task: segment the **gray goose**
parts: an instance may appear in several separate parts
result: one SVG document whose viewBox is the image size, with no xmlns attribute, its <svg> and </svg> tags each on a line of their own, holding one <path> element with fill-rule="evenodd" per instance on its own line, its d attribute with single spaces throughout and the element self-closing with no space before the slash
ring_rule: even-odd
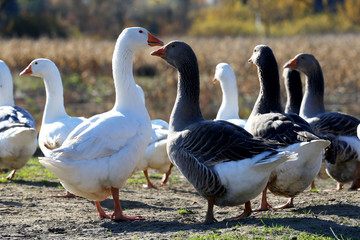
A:
<svg viewBox="0 0 360 240">
<path fill-rule="evenodd" d="M 327 140 L 322 140 L 314 134 L 309 124 L 296 114 L 285 114 L 281 105 L 280 86 L 278 67 L 275 57 L 270 47 L 263 45 L 259 45 L 254 48 L 253 53 L 249 61 L 257 66 L 260 86 L 259 94 L 247 123 L 245 129 L 255 136 L 274 140 L 286 144 L 293 144 L 299 142 L 306 142 L 314 140 L 319 140 L 323 144 L 314 145 L 307 153 L 299 154 L 297 161 L 286 162 L 280 165 L 271 173 L 267 187 L 264 189 L 262 200 L 260 206 L 257 210 L 267 210 L 272 207 L 267 203 L 266 194 L 267 188 L 273 193 L 281 196 L 288 197 L 289 201 L 284 206 L 275 207 L 275 209 L 293 207 L 293 198 L 302 192 L 309 186 L 320 170 L 323 149 L 330 144 Z"/>
<path fill-rule="evenodd" d="M 357 136 L 357 130 L 360 120 L 353 116 L 339 112 L 326 112 L 324 102 L 324 79 L 321 67 L 316 58 L 312 54 L 302 53 L 296 56 L 285 64 L 283 68 L 289 68 L 296 69 L 304 73 L 306 77 L 305 93 L 301 105 L 300 114 L 305 120 L 309 122 L 314 131 L 318 134 L 331 140 L 333 145 L 325 155 L 325 161 L 328 174 L 338 182 L 337 190 L 341 190 L 345 183 L 351 182 L 350 190 L 357 190 L 360 186 L 360 141 Z"/>
<path fill-rule="evenodd" d="M 215 221 L 213 210 L 214 205 L 225 206 L 233 206 L 246 203 L 244 212 L 238 216 L 227 220 L 237 220 L 249 216 L 252 210 L 250 200 L 257 196 L 266 186 L 271 171 L 277 166 L 285 161 L 294 159 L 298 152 L 307 152 L 312 145 L 317 143 L 299 143 L 277 150 L 284 145 L 255 137 L 242 128 L 226 121 L 217 121 L 205 120 L 201 113 L 199 103 L 199 94 L 200 90 L 198 65 L 196 56 L 190 46 L 183 42 L 174 41 L 150 54 L 162 58 L 178 71 L 178 86 L 176 100 L 170 117 L 167 150 L 170 160 L 196 189 L 201 196 L 207 199 L 208 206 L 205 223 L 211 223 Z"/>
</svg>

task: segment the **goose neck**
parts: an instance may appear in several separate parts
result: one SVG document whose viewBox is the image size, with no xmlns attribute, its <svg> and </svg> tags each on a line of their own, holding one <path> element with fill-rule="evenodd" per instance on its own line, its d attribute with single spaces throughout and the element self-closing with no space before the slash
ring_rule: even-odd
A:
<svg viewBox="0 0 360 240">
<path fill-rule="evenodd" d="M 15 104 L 13 94 L 13 83 L 11 74 L 9 69 L 7 67 L 7 69 L 3 71 L 2 75 L 0 77 L 0 106 L 14 106 Z"/>
<path fill-rule="evenodd" d="M 199 94 L 200 90 L 199 75 L 198 65 L 189 62 L 178 69 L 178 86 L 177 95 L 170 119 L 170 131 L 181 131 L 189 125 L 196 122 L 203 120 L 199 104 Z"/>
<path fill-rule="evenodd" d="M 220 82 L 222 91 L 222 102 L 220 107 L 216 118 L 217 120 L 224 119 L 234 119 L 239 118 L 238 111 L 239 113 L 238 98 L 238 93 L 237 88 L 236 81 L 231 81 L 233 82 L 228 81 L 230 82 Z"/>
<path fill-rule="evenodd" d="M 145 109 L 145 105 L 141 99 L 141 97 L 136 88 L 135 81 L 133 75 L 133 67 L 134 51 L 129 48 L 125 47 L 127 44 L 123 44 L 121 38 L 117 42 L 113 56 L 112 65 L 114 81 L 116 97 L 115 104 L 113 109 L 118 111 L 126 109 L 141 110 Z"/>
<path fill-rule="evenodd" d="M 285 110 L 286 113 L 294 113 L 299 114 L 301 104 L 303 95 L 302 88 L 301 79 L 286 79 L 285 84 L 287 99 Z"/>
<path fill-rule="evenodd" d="M 281 107 L 280 85 L 278 69 L 277 64 L 268 64 L 263 67 L 258 67 L 258 75 L 260 86 L 259 94 L 254 106 L 253 110 L 251 115 L 262 114 L 274 112 L 283 112 L 282 105 Z"/>
<path fill-rule="evenodd" d="M 320 65 L 318 63 L 317 66 L 314 70 L 306 74 L 306 80 L 304 97 L 301 105 L 300 114 L 306 118 L 310 118 L 325 112 L 324 99 L 324 80 Z"/>
<path fill-rule="evenodd" d="M 58 70 L 43 76 L 44 80 L 46 95 L 46 100 L 44 113 L 43 117 L 43 121 L 44 123 L 51 122 L 62 117 L 68 116 L 65 110 L 64 103 L 63 91 L 62 80 L 59 72 Z"/>
</svg>

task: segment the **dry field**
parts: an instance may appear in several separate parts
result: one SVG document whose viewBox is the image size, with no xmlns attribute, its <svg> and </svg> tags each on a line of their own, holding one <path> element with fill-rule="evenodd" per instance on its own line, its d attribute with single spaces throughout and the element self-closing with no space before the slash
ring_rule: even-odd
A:
<svg viewBox="0 0 360 240">
<path fill-rule="evenodd" d="M 255 45 L 260 44 L 265 44 L 271 47 L 277 59 L 280 71 L 284 63 L 298 53 L 305 52 L 314 54 L 322 66 L 326 82 L 325 86 L 326 104 L 328 110 L 340 110 L 360 117 L 360 97 L 359 93 L 360 83 L 360 34 L 341 35 L 302 36 L 277 38 L 243 37 L 205 38 L 175 37 L 162 38 L 165 43 L 174 39 L 185 41 L 192 46 L 198 57 L 201 75 L 201 105 L 203 113 L 206 118 L 211 118 L 215 116 L 221 100 L 221 93 L 219 85 L 214 86 L 211 82 L 216 64 L 220 62 L 228 62 L 235 71 L 238 81 L 240 116 L 246 118 L 249 114 L 256 98 L 259 89 L 255 66 L 247 62 Z M 63 76 L 66 106 L 70 114 L 89 116 L 106 110 L 112 107 L 114 96 L 113 84 L 111 78 L 111 60 L 115 41 L 96 41 L 88 39 L 56 40 L 42 39 L 37 40 L 21 39 L 8 40 L 0 39 L 0 59 L 6 61 L 15 77 L 33 58 L 44 57 L 53 60 L 59 68 Z M 176 72 L 163 61 L 158 58 L 150 56 L 149 53 L 157 48 L 152 48 L 136 53 L 134 68 L 137 83 L 144 87 L 149 112 L 152 118 L 168 119 L 172 106 L 176 89 Z M 16 98 L 19 104 L 30 110 L 39 122 L 42 112 L 44 101 L 44 95 L 43 84 L 39 80 L 15 79 Z"/>
</svg>

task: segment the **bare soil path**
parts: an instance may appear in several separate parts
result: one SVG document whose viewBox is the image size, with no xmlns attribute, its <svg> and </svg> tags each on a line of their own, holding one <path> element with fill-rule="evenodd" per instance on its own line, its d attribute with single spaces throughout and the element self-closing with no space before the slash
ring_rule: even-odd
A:
<svg viewBox="0 0 360 240">
<path fill-rule="evenodd" d="M 50 196 L 64 193 L 57 182 L 35 182 L 15 180 L 0 183 L 0 239 L 172 239 L 186 239 L 196 236 L 208 236 L 232 234 L 237 237 L 250 238 L 261 236 L 265 239 L 298 239 L 307 235 L 316 235 L 332 238 L 336 236 L 346 239 L 360 239 L 360 191 L 323 192 L 325 191 L 314 192 L 306 191 L 295 199 L 295 208 L 264 212 L 255 212 L 249 217 L 238 222 L 226 222 L 222 219 L 238 215 L 242 210 L 243 206 L 235 207 L 215 207 L 215 216 L 219 222 L 211 225 L 203 225 L 206 208 L 206 201 L 199 196 L 191 185 L 175 169 L 169 185 L 158 189 L 144 189 L 139 184 L 129 183 L 120 192 L 121 203 L 127 214 L 132 215 L 140 215 L 146 218 L 146 221 L 124 222 L 115 222 L 108 219 L 99 219 L 93 202 L 82 198 L 55 198 Z M 335 183 L 330 180 L 317 180 L 317 187 L 324 189 L 335 187 Z M 287 199 L 269 194 L 269 202 L 275 206 L 285 203 Z M 100 203 L 106 211 L 112 213 L 113 209 L 113 202 L 110 198 Z M 260 195 L 253 202 L 253 208 L 259 204 Z M 160 179 L 152 178 L 154 184 L 159 184 Z M 138 173 L 135 177 L 142 177 L 142 173 Z"/>
</svg>

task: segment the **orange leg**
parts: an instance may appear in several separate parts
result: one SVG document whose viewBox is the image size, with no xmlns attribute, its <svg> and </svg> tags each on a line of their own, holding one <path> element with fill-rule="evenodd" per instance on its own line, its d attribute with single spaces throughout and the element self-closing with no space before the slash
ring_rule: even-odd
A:
<svg viewBox="0 0 360 240">
<path fill-rule="evenodd" d="M 13 178 L 15 176 L 16 170 L 14 169 L 6 178 L 9 180 Z"/>
<path fill-rule="evenodd" d="M 267 188 L 266 186 L 262 193 L 262 197 L 260 206 L 256 209 L 253 211 L 267 211 L 273 207 L 267 202 Z"/>
<path fill-rule="evenodd" d="M 290 198 L 287 203 L 281 206 L 274 207 L 273 209 L 281 209 L 290 208 L 294 207 L 293 200 L 295 198 Z"/>
<path fill-rule="evenodd" d="M 216 222 L 218 221 L 214 218 L 213 211 L 215 197 L 208 197 L 208 207 L 205 220 L 204 224 L 210 224 Z"/>
<path fill-rule="evenodd" d="M 171 164 L 168 171 L 164 174 L 161 184 L 162 186 L 166 185 L 167 182 L 170 174 L 171 174 L 171 171 L 173 167 L 173 164 Z"/>
<path fill-rule="evenodd" d="M 239 215 L 235 217 L 227 219 L 224 220 L 228 221 L 233 221 L 242 219 L 251 215 L 252 210 L 251 206 L 251 202 L 249 201 L 247 202 L 245 202 L 245 207 L 243 213 L 242 213 Z"/>
<path fill-rule="evenodd" d="M 146 170 L 142 171 L 144 172 L 144 175 L 146 179 L 147 183 L 148 184 L 143 186 L 147 188 L 152 188 L 157 189 L 157 187 L 151 183 L 151 182 L 148 176 L 148 171 Z"/>
<path fill-rule="evenodd" d="M 105 213 L 100 204 L 98 201 L 94 201 L 95 205 L 97 208 L 97 210 L 99 214 L 99 216 L 101 219 L 106 218 L 111 218 L 111 216 Z"/>
<path fill-rule="evenodd" d="M 114 221 L 129 220 L 145 220 L 145 218 L 143 218 L 140 216 L 127 216 L 123 214 L 119 199 L 119 190 L 120 189 L 111 187 L 112 194 L 114 203 L 114 212 L 111 217 Z"/>
<path fill-rule="evenodd" d="M 316 191 L 317 190 L 315 184 L 315 180 L 314 180 L 311 182 L 310 191 Z"/>
</svg>

